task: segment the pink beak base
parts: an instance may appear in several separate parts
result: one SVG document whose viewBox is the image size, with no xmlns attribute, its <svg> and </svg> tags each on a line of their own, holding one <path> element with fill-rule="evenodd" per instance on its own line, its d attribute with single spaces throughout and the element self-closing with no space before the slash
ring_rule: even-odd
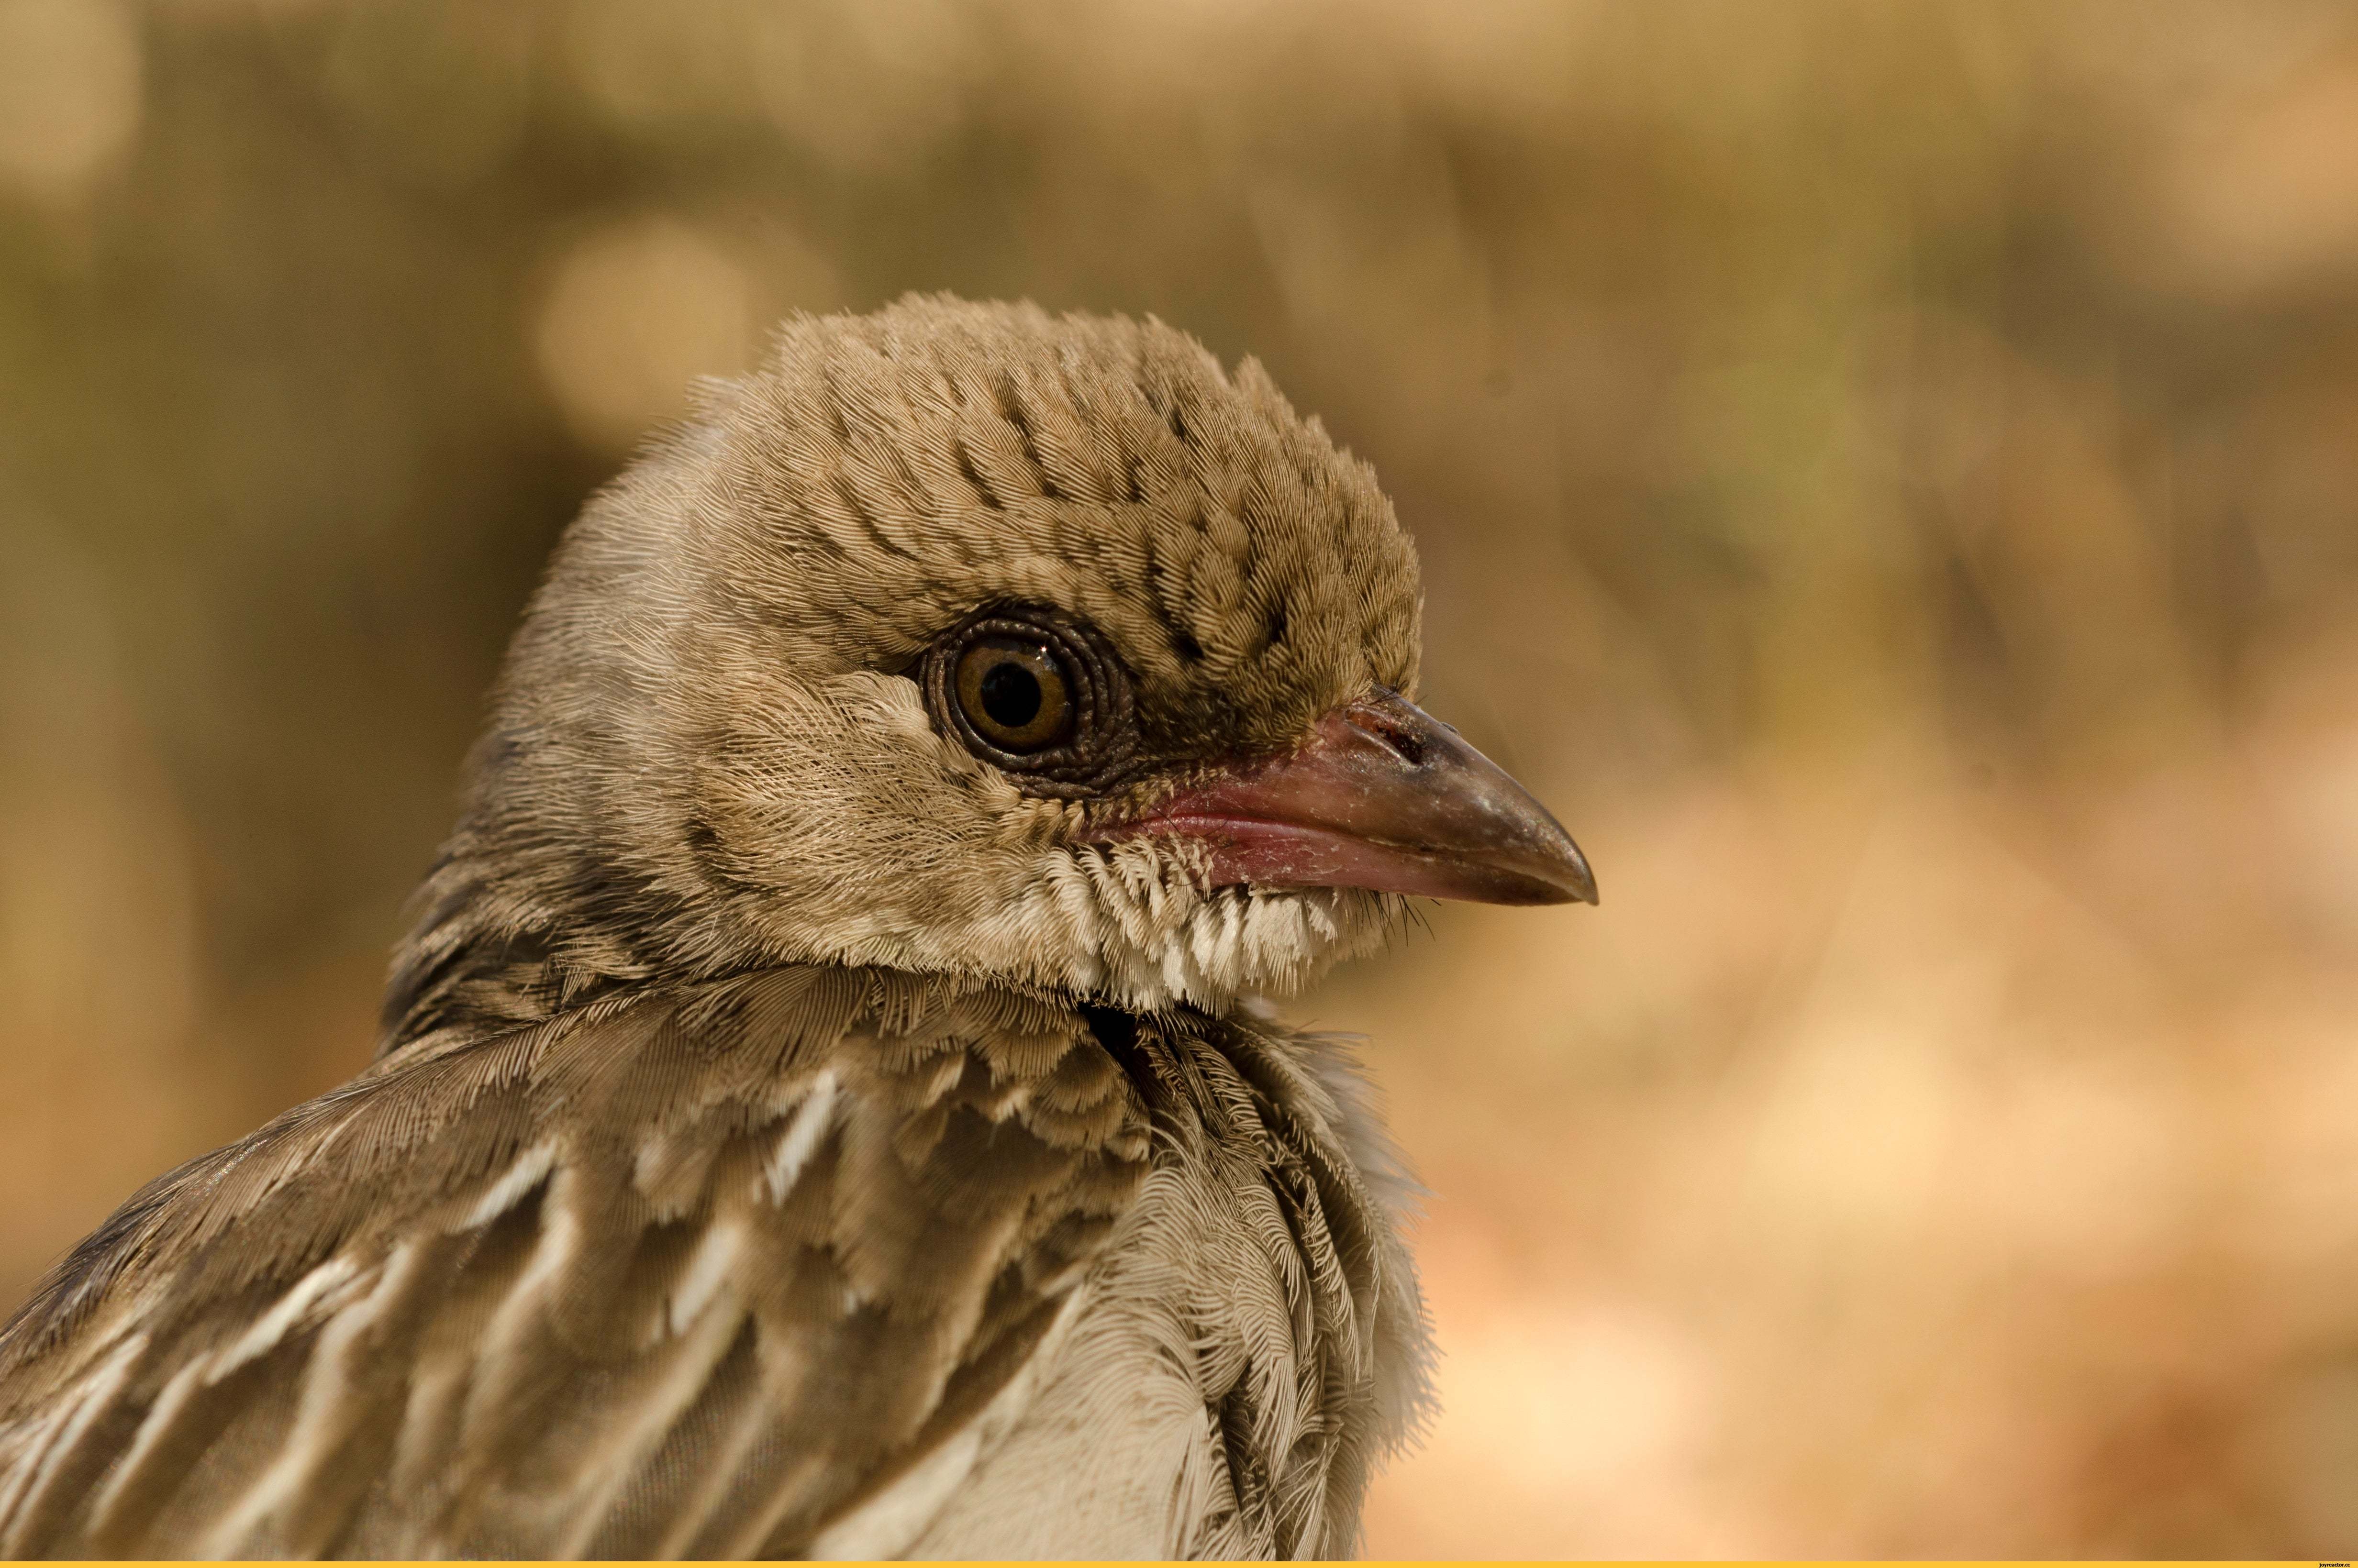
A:
<svg viewBox="0 0 2358 1568">
<path fill-rule="evenodd" d="M 1441 723 L 1397 694 L 1382 692 L 1326 715 L 1305 746 L 1291 755 L 1238 768 L 1182 791 L 1145 817 L 1107 831 L 1106 839 L 1160 833 L 1195 840 L 1208 851 L 1212 884 L 1293 888 L 1333 886 L 1511 905 L 1598 901 L 1594 876 L 1578 846 L 1551 814 L 1509 776 Z"/>
</svg>

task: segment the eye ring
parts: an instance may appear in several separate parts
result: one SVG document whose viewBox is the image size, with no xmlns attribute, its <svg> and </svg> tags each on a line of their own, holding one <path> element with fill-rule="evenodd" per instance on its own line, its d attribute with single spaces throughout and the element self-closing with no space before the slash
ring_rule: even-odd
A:
<svg viewBox="0 0 2358 1568">
<path fill-rule="evenodd" d="M 1085 620 L 1054 607 L 1001 603 L 978 609 L 936 638 L 916 672 L 936 728 L 958 740 L 974 757 L 1003 771 L 1025 793 L 1068 799 L 1092 794 L 1120 779 L 1135 766 L 1139 751 L 1128 669 L 1105 638 Z"/>
</svg>

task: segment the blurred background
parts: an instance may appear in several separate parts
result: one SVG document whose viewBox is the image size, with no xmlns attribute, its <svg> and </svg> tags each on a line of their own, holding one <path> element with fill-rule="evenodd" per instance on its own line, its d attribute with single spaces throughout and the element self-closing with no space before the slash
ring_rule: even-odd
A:
<svg viewBox="0 0 2358 1568">
<path fill-rule="evenodd" d="M 841 5 L 0 1 L 0 1295 L 8 1299 L 141 1181 L 359 1069 L 401 904 L 450 818 L 456 768 L 514 616 L 560 526 L 698 375 L 742 370 L 785 311 L 872 307 L 913 288 L 1163 315 L 1231 360 L 1249 352 L 1382 474 L 1426 561 L 1429 702 L 1552 802 L 1598 866 L 1600 910 L 1435 909 L 1427 930 L 1290 1004 L 1295 1017 L 1365 1031 L 1401 1135 L 1434 1190 L 1420 1241 L 1443 1348 L 1444 1415 L 1373 1495 L 1371 1554 L 2348 1557 L 2358 1526 L 2358 26 L 2346 3 L 1486 4 L 847 0 Z"/>
</svg>

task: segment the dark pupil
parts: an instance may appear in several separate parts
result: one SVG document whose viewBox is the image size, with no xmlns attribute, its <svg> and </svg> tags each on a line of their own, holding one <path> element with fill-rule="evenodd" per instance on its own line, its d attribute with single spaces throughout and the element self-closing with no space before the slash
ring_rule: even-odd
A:
<svg viewBox="0 0 2358 1568">
<path fill-rule="evenodd" d="M 1013 661 L 1002 661 L 992 666 L 982 676 L 979 688 L 984 711 L 994 723 L 1010 729 L 1020 729 L 1036 718 L 1044 700 L 1040 682 L 1033 673 Z"/>
</svg>

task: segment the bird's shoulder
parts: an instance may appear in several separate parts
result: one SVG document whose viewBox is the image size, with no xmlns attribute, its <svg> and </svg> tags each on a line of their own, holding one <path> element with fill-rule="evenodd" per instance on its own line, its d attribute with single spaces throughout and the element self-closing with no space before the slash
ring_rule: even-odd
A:
<svg viewBox="0 0 2358 1568">
<path fill-rule="evenodd" d="M 63 1262 L 0 1337 L 0 1551 L 11 1555 L 746 1555 L 812 1550 L 914 1473 L 971 1458 L 1022 1412 L 1049 1345 L 1071 1329 L 1082 1278 L 1139 1197 L 1154 1144 L 1141 1086 L 1074 1007 L 1001 989 L 851 970 L 805 967 L 605 1002 L 500 1035 L 421 1039 L 338 1090 L 152 1183 Z"/>
</svg>

